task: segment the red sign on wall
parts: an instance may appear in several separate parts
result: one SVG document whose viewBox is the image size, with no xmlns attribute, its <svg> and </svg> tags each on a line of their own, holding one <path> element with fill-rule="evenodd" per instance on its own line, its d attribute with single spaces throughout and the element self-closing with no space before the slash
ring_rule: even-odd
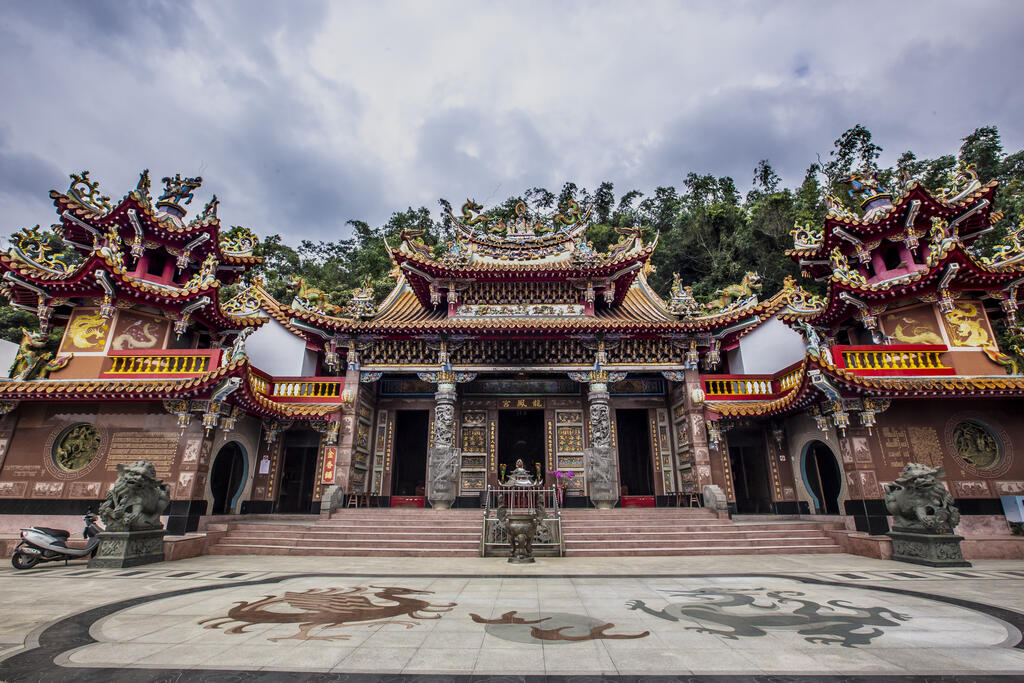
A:
<svg viewBox="0 0 1024 683">
<path fill-rule="evenodd" d="M 325 450 L 322 480 L 322 484 L 334 484 L 336 469 L 336 464 L 337 446 L 327 446 Z"/>
</svg>

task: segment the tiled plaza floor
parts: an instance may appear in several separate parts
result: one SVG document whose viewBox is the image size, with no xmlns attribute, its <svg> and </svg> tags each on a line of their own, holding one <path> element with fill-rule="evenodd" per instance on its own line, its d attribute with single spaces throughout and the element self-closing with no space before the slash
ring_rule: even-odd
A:
<svg viewBox="0 0 1024 683">
<path fill-rule="evenodd" d="M 688 676 L 801 678 L 909 676 L 943 680 L 1019 679 L 1024 671 L 1024 561 L 979 561 L 970 569 L 933 569 L 844 555 L 786 556 L 541 559 L 534 565 L 516 566 L 494 559 L 234 557 L 207 557 L 124 570 L 88 570 L 83 563 L 22 571 L 0 569 L 0 681 L 83 680 L 355 680 L 382 677 L 474 680 L 491 676 L 611 677 Z"/>
</svg>

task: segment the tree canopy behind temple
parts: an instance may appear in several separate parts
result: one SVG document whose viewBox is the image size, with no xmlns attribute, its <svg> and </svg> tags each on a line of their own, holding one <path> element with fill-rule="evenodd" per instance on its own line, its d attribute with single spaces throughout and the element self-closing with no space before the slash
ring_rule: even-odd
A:
<svg viewBox="0 0 1024 683">
<path fill-rule="evenodd" d="M 658 233 L 661 240 L 652 260 L 657 269 L 649 279 L 658 292 L 666 296 L 676 271 L 699 299 L 705 300 L 726 285 L 739 281 L 748 269 L 761 274 L 764 293 L 778 291 L 787 275 L 798 275 L 797 267 L 783 252 L 793 244 L 789 233 L 797 223 L 819 225 L 826 211 L 826 194 L 833 194 L 853 209 L 854 204 L 840 180 L 855 170 L 876 170 L 883 184 L 909 178 L 935 191 L 946 183 L 958 160 L 953 154 L 921 160 L 911 151 L 904 152 L 892 168 L 878 167 L 881 150 L 865 127 L 857 125 L 839 136 L 827 158 L 811 163 L 800 186 L 786 189 L 767 159 L 759 161 L 753 171 L 753 187 L 743 198 L 732 178 L 688 172 L 677 187 L 659 187 L 649 194 L 604 183 L 591 190 L 569 182 L 557 191 L 533 187 L 488 209 L 487 214 L 506 221 L 514 216 L 516 203 L 524 202 L 537 213 L 553 213 L 574 200 L 591 210 L 587 236 L 600 252 L 618 240 L 617 228 L 640 225 L 648 240 Z M 378 301 L 392 289 L 391 264 L 384 241 L 397 246 L 402 232 L 421 231 L 423 241 L 440 253 L 452 235 L 449 201 L 442 199 L 438 213 L 422 206 L 395 212 L 382 226 L 373 227 L 362 221 L 350 219 L 351 238 L 334 241 L 301 241 L 296 248 L 285 244 L 279 234 L 265 237 L 256 251 L 265 261 L 250 272 L 263 277 L 266 289 L 284 304 L 291 300 L 290 287 L 300 277 L 307 286 L 325 291 L 329 302 L 343 306 L 352 292 L 369 277 Z M 1016 226 L 1024 214 L 1024 151 L 1005 154 L 997 128 L 981 127 L 963 139 L 958 159 L 976 166 L 981 181 L 999 180 L 1000 188 L 995 208 L 1006 214 L 1000 227 Z M 13 341 L 21 340 L 21 327 L 35 328 L 35 315 L 6 306 L 0 309 L 0 336 Z M 221 288 L 223 300 L 237 293 L 238 284 Z M 989 244 L 1002 235 L 993 234 Z"/>
</svg>

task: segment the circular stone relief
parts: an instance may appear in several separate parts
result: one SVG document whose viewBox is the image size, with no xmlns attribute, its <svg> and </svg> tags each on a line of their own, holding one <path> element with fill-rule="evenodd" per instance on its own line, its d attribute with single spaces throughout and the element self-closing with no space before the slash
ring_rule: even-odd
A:
<svg viewBox="0 0 1024 683">
<path fill-rule="evenodd" d="M 59 434 L 52 448 L 52 458 L 58 469 L 64 472 L 77 472 L 90 464 L 96 457 L 101 445 L 101 435 L 94 425 L 87 423 L 77 423 L 66 428 Z"/>
<path fill-rule="evenodd" d="M 993 430 L 983 423 L 973 420 L 963 420 L 956 425 L 953 430 L 952 444 L 955 455 L 972 469 L 981 472 L 997 469 L 1002 462 L 1004 451 L 999 439 Z"/>
</svg>

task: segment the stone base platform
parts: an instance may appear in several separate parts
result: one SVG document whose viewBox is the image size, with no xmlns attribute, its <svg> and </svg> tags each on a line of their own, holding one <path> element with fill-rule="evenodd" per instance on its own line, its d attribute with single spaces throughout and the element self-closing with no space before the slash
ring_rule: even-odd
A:
<svg viewBox="0 0 1024 683">
<path fill-rule="evenodd" d="M 934 567 L 971 567 L 970 563 L 964 560 L 960 546 L 964 537 L 952 534 L 939 534 L 915 532 L 896 528 L 887 534 L 893 541 L 893 560 Z"/>
<path fill-rule="evenodd" d="M 96 555 L 88 563 L 89 568 L 124 568 L 165 561 L 163 540 L 166 532 L 163 528 L 145 531 L 105 531 L 100 533 Z"/>
</svg>

